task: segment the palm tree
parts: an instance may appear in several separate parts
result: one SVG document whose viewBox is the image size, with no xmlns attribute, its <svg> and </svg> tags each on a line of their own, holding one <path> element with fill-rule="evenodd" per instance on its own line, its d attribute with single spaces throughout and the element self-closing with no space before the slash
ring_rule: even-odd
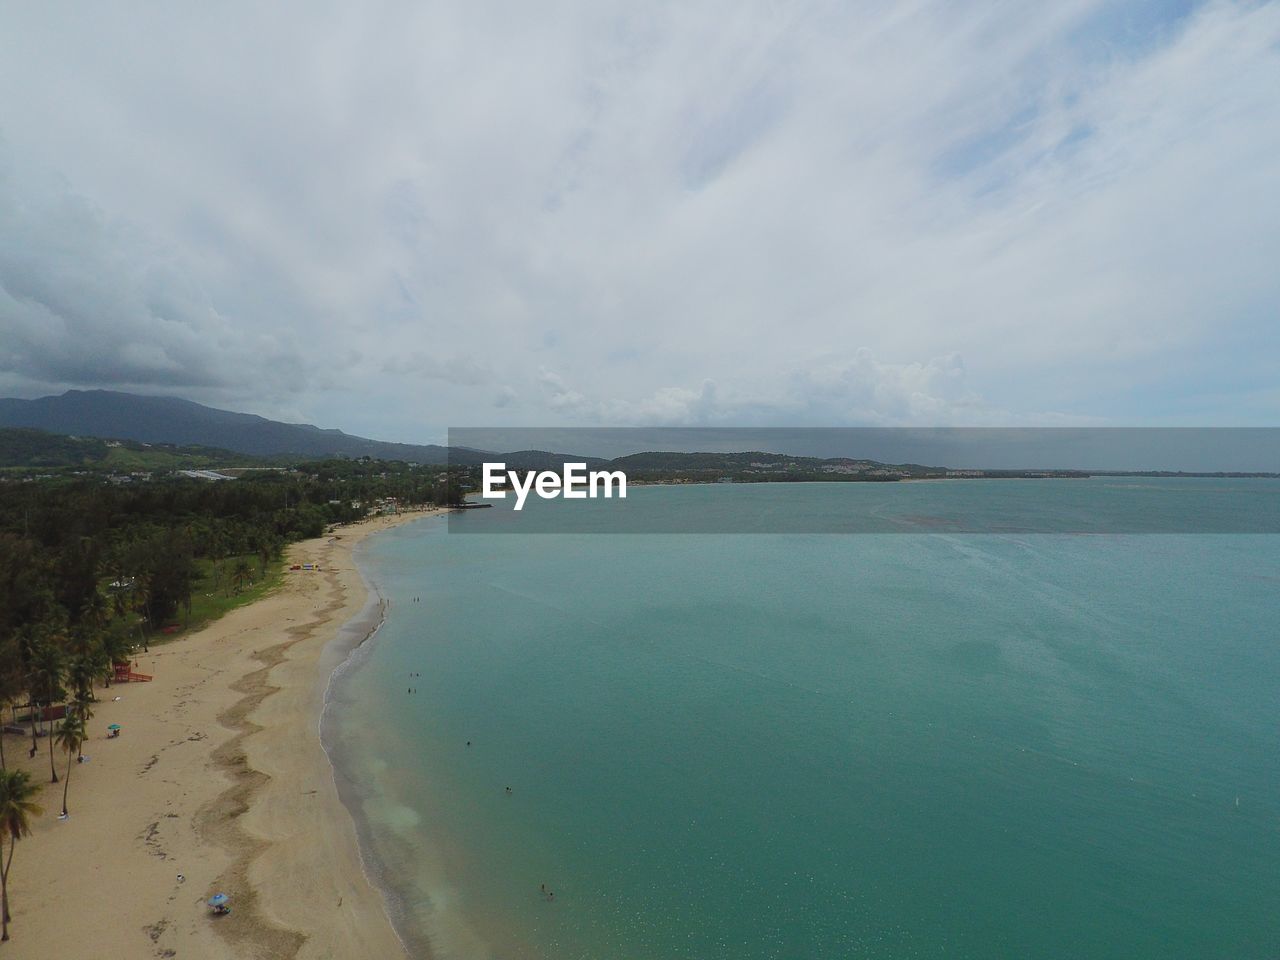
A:
<svg viewBox="0 0 1280 960">
<path fill-rule="evenodd" d="M 63 696 L 62 683 L 65 665 L 62 650 L 51 638 L 47 638 L 35 648 L 32 665 L 33 674 L 30 680 L 31 698 L 33 706 L 38 702 L 49 707 Z M 52 745 L 50 746 L 51 783 L 57 783 L 58 779 L 54 765 Z"/>
<path fill-rule="evenodd" d="M 127 571 L 128 567 L 126 558 L 122 553 L 118 553 L 113 561 L 115 579 L 110 588 L 112 612 L 116 618 L 122 618 L 128 611 L 130 605 L 132 585 Z"/>
<path fill-rule="evenodd" d="M 91 707 L 92 700 L 78 698 L 69 705 L 68 715 L 74 714 L 85 732 L 80 743 L 77 747 L 77 760 L 82 755 L 83 740 L 87 738 L 88 721 L 93 717 L 94 713 Z"/>
<path fill-rule="evenodd" d="M 20 661 L 20 652 L 16 640 L 10 636 L 0 643 L 0 712 L 19 699 L 25 688 L 25 684 Z M 0 731 L 0 771 L 6 767 L 3 745 L 3 733 Z"/>
<path fill-rule="evenodd" d="M 100 648 L 95 648 L 85 653 L 74 656 L 68 661 L 66 669 L 66 679 L 75 700 L 90 700 L 93 695 L 93 682 L 104 670 Z"/>
<path fill-rule="evenodd" d="M 236 562 L 231 575 L 231 583 L 237 593 L 248 583 L 251 583 L 252 574 L 252 570 L 249 563 L 246 559 L 242 558 Z"/>
<path fill-rule="evenodd" d="M 80 610 L 80 617 L 83 624 L 89 628 L 91 634 L 99 632 L 105 627 L 107 621 L 108 607 L 106 599 L 98 589 L 94 589 L 84 601 Z"/>
<path fill-rule="evenodd" d="M 134 582 L 130 592 L 135 611 L 141 615 L 143 621 L 147 623 L 149 629 L 151 625 L 151 575 L 146 573 L 138 573 L 134 578 Z"/>
<path fill-rule="evenodd" d="M 19 636 L 19 661 L 22 672 L 22 684 L 27 700 L 27 706 L 31 728 L 32 744 L 29 757 L 34 758 L 38 751 L 36 702 L 38 698 L 36 691 L 39 682 L 35 674 L 34 664 L 37 650 L 41 644 L 41 636 L 34 627 L 24 630 Z"/>
<path fill-rule="evenodd" d="M 78 753 L 86 737 L 85 720 L 77 713 L 69 711 L 67 715 L 55 736 L 56 743 L 67 753 L 67 771 L 64 781 L 64 790 L 61 817 L 68 817 L 67 802 L 69 780 L 72 767 L 72 753 Z"/>
<path fill-rule="evenodd" d="M 220 589 L 224 561 L 227 553 L 226 539 L 224 535 L 215 531 L 209 535 L 207 554 L 212 563 L 213 585 L 215 590 Z"/>
<path fill-rule="evenodd" d="M 8 891 L 8 882 L 13 856 L 17 841 L 30 833 L 30 818 L 43 812 L 33 799 L 38 789 L 31 783 L 29 774 L 22 770 L 0 770 L 0 854 L 3 854 L 3 842 L 6 837 L 9 841 L 9 851 L 0 870 L 0 930 L 0 941 L 9 941 L 8 925 L 10 918 Z"/>
<path fill-rule="evenodd" d="M 102 642 L 104 654 L 104 668 L 106 680 L 106 686 L 110 687 L 113 668 L 115 663 L 130 660 L 136 644 L 128 637 L 127 628 L 120 620 L 115 620 L 112 625 L 103 635 Z"/>
</svg>

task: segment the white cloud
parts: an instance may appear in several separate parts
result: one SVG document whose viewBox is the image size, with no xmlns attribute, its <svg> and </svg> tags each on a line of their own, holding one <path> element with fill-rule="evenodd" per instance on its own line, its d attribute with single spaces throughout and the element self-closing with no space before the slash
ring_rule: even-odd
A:
<svg viewBox="0 0 1280 960">
<path fill-rule="evenodd" d="M 395 375 L 403 375 L 441 381 L 461 386 L 474 386 L 488 383 L 493 379 L 493 375 L 486 365 L 470 357 L 427 352 L 415 350 L 408 354 L 390 357 L 382 365 L 383 372 Z"/>
<path fill-rule="evenodd" d="M 1115 0 L 1033 4 L 881 0 L 867 4 L 529 5 L 390 4 L 378 11 L 300 4 L 87 8 L 70 20 L 41 6 L 19 9 L 0 41 L 0 128 L 11 166 L 0 239 L 0 384 L 23 390 L 107 382 L 191 394 L 407 440 L 499 411 L 510 422 L 939 423 L 1200 417 L 1273 423 L 1280 278 L 1271 262 L 1280 243 L 1280 3 L 1209 2 L 1176 21 Z M 60 170 L 71 186 L 33 199 L 30 171 Z"/>
<path fill-rule="evenodd" d="M 940 426 L 1057 425 L 1092 423 L 1094 419 L 1051 411 L 1012 411 L 993 406 L 968 385 L 963 360 L 954 354 L 920 363 L 890 363 L 879 360 L 865 348 L 848 357 L 823 356 L 742 390 L 721 391 L 715 381 L 705 379 L 697 389 L 667 385 L 637 400 L 591 396 L 570 387 L 564 377 L 543 369 L 539 378 L 550 407 L 571 422 L 638 426 L 827 425 L 906 426 L 924 424 Z"/>
</svg>

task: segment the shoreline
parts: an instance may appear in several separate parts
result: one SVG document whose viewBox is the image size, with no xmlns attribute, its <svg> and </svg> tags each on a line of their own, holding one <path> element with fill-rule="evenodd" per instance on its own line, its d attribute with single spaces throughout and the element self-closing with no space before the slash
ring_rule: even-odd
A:
<svg viewBox="0 0 1280 960">
<path fill-rule="evenodd" d="M 369 874 L 353 814 L 340 797 L 339 776 L 323 741 L 324 715 L 333 678 L 380 626 L 387 606 L 355 562 L 355 549 L 372 534 L 446 511 L 429 510 L 364 521 L 286 548 L 286 563 L 319 562 L 321 571 L 287 571 L 280 587 L 191 634 L 134 656 L 142 672 L 155 675 L 154 681 L 99 687 L 83 764 L 73 764 L 67 821 L 58 821 L 62 784 L 50 785 L 47 737 L 33 760 L 27 757 L 28 738 L 5 735 L 9 765 L 31 770 L 46 813 L 33 821 L 32 836 L 18 844 L 10 882 L 12 940 L 1 948 L 7 957 L 181 957 L 360 958 L 409 957 L 382 890 Z M 204 902 L 215 891 L 230 895 L 231 915 L 213 918 Z M 107 742 L 104 727 L 122 724 L 122 736 Z M 59 777 L 66 775 L 66 757 L 56 752 Z"/>
<path fill-rule="evenodd" d="M 367 883 L 381 898 L 384 916 L 399 943 L 402 957 L 415 957 L 403 929 L 403 909 L 393 888 L 378 877 L 371 847 L 372 840 L 363 833 L 366 828 L 354 805 L 359 802 L 359 793 L 336 761 L 333 735 L 327 732 L 327 724 L 337 721 L 329 716 L 336 687 L 361 666 L 361 658 L 386 622 L 390 601 L 366 574 L 353 549 L 351 557 L 355 570 L 366 590 L 366 603 L 335 635 L 325 651 L 321 667 L 325 682 L 316 724 L 316 735 L 329 767 L 330 781 L 355 833 L 356 847 L 361 871 Z M 429 951 L 420 955 L 428 959 L 431 955 Z"/>
</svg>

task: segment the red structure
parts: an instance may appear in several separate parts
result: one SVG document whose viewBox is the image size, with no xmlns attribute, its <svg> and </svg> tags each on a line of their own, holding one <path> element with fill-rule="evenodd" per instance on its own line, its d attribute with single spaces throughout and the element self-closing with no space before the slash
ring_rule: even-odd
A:
<svg viewBox="0 0 1280 960">
<path fill-rule="evenodd" d="M 134 672 L 130 663 L 126 662 L 120 663 L 118 662 L 113 664 L 114 675 L 113 679 L 117 682 L 142 681 L 151 681 L 154 676 Z"/>
</svg>

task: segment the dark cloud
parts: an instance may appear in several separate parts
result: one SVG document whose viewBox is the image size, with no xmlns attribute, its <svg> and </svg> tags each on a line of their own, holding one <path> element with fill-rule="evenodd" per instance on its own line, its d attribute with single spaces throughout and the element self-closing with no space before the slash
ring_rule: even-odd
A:
<svg viewBox="0 0 1280 960">
<path fill-rule="evenodd" d="M 278 375 L 281 356 L 270 357 L 270 338 L 250 333 L 222 317 L 200 285 L 185 271 L 177 257 L 128 224 L 113 221 L 56 179 L 21 177 L 11 163 L 0 180 L 0 318 L 5 326 L 0 369 L 35 384 L 218 390 L 245 387 L 262 374 L 261 363 L 271 360 Z"/>
</svg>

